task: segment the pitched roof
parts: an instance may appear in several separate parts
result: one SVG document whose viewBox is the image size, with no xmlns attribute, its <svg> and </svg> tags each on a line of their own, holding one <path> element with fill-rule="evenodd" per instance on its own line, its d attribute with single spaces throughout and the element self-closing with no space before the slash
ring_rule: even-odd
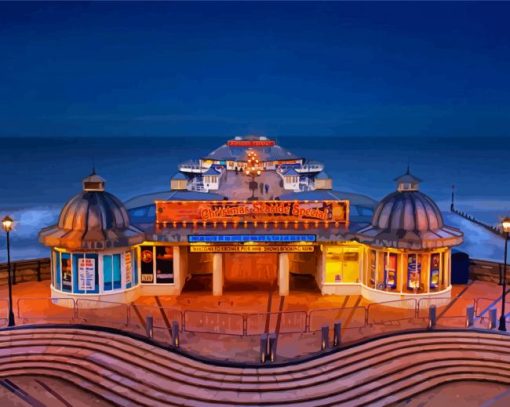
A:
<svg viewBox="0 0 510 407">
<path fill-rule="evenodd" d="M 300 174 L 293 168 L 287 168 L 283 173 L 284 176 L 299 176 Z"/>
<path fill-rule="evenodd" d="M 194 200 L 199 201 L 224 200 L 225 196 L 219 194 L 184 190 L 177 190 L 175 191 L 165 191 L 140 195 L 130 199 L 125 202 L 125 206 L 128 210 L 153 204 L 157 200 L 166 200 L 170 201 L 179 200 L 190 201 Z"/>
</svg>

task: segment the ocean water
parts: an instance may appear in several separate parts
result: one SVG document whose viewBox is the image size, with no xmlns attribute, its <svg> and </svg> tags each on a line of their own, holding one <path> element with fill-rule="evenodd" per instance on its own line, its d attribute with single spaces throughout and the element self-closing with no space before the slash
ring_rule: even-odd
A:
<svg viewBox="0 0 510 407">
<path fill-rule="evenodd" d="M 124 201 L 139 194 L 168 190 L 170 178 L 176 171 L 179 162 L 204 155 L 225 142 L 229 137 L 211 137 L 197 138 L 18 138 L 0 138 L 0 217 L 9 214 L 16 220 L 16 228 L 11 235 L 12 257 L 16 259 L 46 256 L 49 251 L 37 242 L 37 234 L 40 228 L 55 223 L 61 208 L 68 199 L 81 190 L 81 180 L 90 173 L 93 166 L 107 181 L 107 189 Z M 510 138 L 419 138 L 277 137 L 278 143 L 298 155 L 323 162 L 334 183 L 335 190 L 356 192 L 380 199 L 395 189 L 394 178 L 404 173 L 409 162 L 413 174 L 422 179 L 421 190 L 431 196 L 444 211 L 449 208 L 452 185 L 455 185 L 456 207 L 490 224 L 496 224 L 501 217 L 510 214 Z M 0 233 L 0 262 L 5 261 L 5 233 Z"/>
</svg>

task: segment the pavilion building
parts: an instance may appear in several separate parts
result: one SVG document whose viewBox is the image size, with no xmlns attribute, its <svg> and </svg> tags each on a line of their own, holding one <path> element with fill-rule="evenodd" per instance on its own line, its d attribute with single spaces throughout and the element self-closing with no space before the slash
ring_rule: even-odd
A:
<svg viewBox="0 0 510 407">
<path fill-rule="evenodd" d="M 333 190 L 333 180 L 326 174 L 323 164 L 296 156 L 266 137 L 235 137 L 203 158 L 179 164 L 178 173 L 171 177 L 170 190 L 137 196 L 123 203 L 104 190 L 104 180 L 95 174 L 85 178 L 83 191 L 69 201 L 63 208 L 57 225 L 43 229 L 40 234 L 41 242 L 52 248 L 52 296 L 129 303 L 141 295 L 179 295 L 183 289 L 203 289 L 221 296 L 225 290 L 276 288 L 283 297 L 293 290 L 319 290 L 324 294 L 359 295 L 376 302 L 425 297 L 449 297 L 451 290 L 451 247 L 461 244 L 463 236 L 459 230 L 445 225 L 440 211 L 431 198 L 419 191 L 420 180 L 408 172 L 397 179 L 397 190 L 378 202 L 364 195 Z"/>
</svg>

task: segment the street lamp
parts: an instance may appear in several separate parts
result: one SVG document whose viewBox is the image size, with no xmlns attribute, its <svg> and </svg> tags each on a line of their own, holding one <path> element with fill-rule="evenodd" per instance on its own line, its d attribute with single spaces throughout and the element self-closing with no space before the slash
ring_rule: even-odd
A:
<svg viewBox="0 0 510 407">
<path fill-rule="evenodd" d="M 502 289 L 502 310 L 499 325 L 499 331 L 506 331 L 505 305 L 506 293 L 506 277 L 507 255 L 507 250 L 510 231 L 510 217 L 505 217 L 502 222 L 502 227 L 505 234 L 504 262 L 503 270 Z"/>
<path fill-rule="evenodd" d="M 6 233 L 7 239 L 7 256 L 8 278 L 8 308 L 9 306 L 8 315 L 8 326 L 10 327 L 15 326 L 15 321 L 13 312 L 12 299 L 12 281 L 11 276 L 10 253 L 10 232 L 13 228 L 14 223 L 13 219 L 6 215 L 2 220 L 2 225 L 3 229 Z"/>
</svg>

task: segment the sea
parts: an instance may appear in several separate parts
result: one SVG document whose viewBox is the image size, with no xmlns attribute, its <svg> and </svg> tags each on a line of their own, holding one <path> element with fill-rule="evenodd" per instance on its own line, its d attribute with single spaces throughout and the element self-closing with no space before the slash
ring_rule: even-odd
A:
<svg viewBox="0 0 510 407">
<path fill-rule="evenodd" d="M 106 189 L 124 201 L 139 194 L 169 190 L 171 176 L 175 173 L 180 162 L 206 155 L 232 137 L 224 136 L 202 137 L 108 137 L 0 138 L 0 218 L 8 214 L 16 221 L 15 229 L 11 234 L 11 254 L 13 259 L 28 259 L 48 256 L 48 249 L 39 244 L 37 236 L 40 228 L 56 223 L 60 210 L 66 201 L 81 190 L 81 180 L 94 169 L 107 180 Z M 361 193 L 378 200 L 395 190 L 395 178 L 405 172 L 408 165 L 413 174 L 422 179 L 421 190 L 433 198 L 443 211 L 449 210 L 453 187 L 455 192 L 455 207 L 489 224 L 497 224 L 503 216 L 510 215 L 510 138 L 472 137 L 431 138 L 331 137 L 283 137 L 276 137 L 278 144 L 299 156 L 324 163 L 336 190 Z M 2 231 L 0 235 L 0 262 L 6 262 L 5 235 Z"/>
</svg>

